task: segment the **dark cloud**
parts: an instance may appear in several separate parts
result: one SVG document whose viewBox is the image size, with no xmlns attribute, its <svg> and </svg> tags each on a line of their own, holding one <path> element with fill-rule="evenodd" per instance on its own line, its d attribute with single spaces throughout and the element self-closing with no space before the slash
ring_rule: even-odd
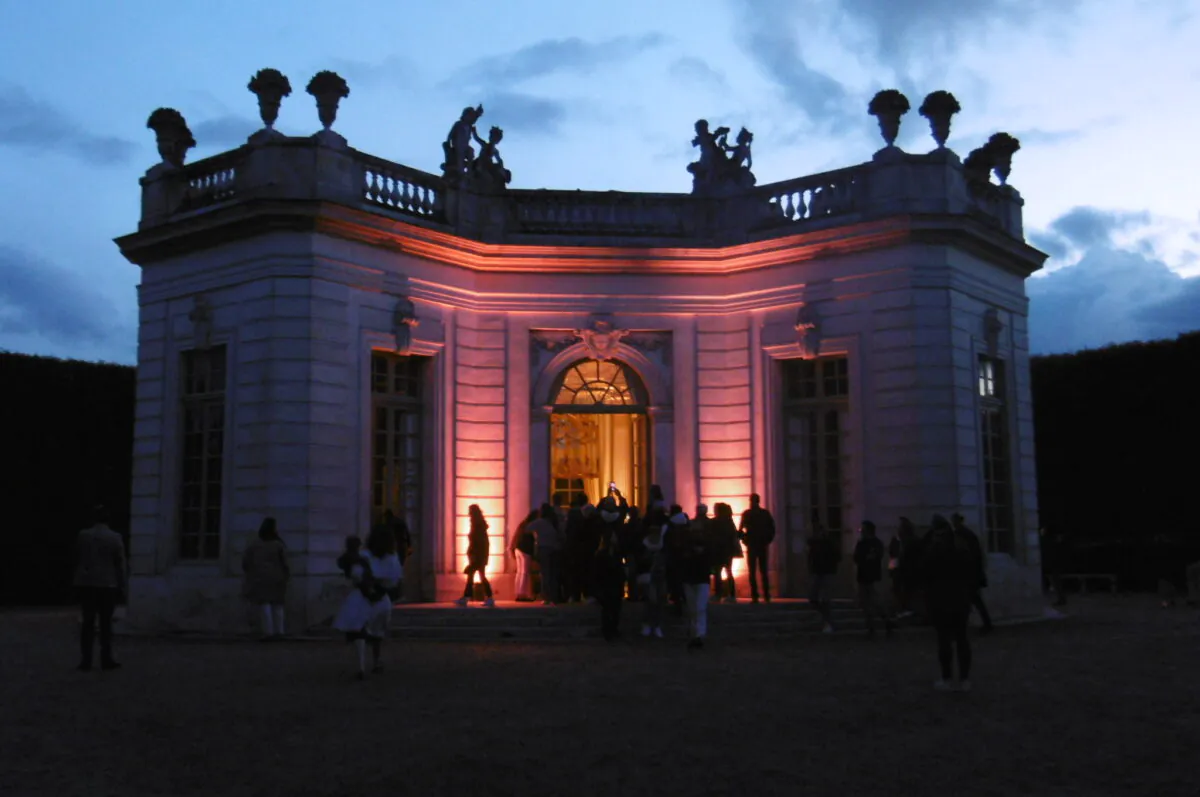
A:
<svg viewBox="0 0 1200 797">
<path fill-rule="evenodd" d="M 248 137 L 262 127 L 261 121 L 256 121 L 243 117 L 232 115 L 226 115 L 206 120 L 190 127 L 199 148 L 215 147 L 228 148 L 237 147 L 246 143 Z"/>
<path fill-rule="evenodd" d="M 539 41 L 506 54 L 479 59 L 458 70 L 442 83 L 443 87 L 498 89 L 510 88 L 524 81 L 562 72 L 589 73 L 601 66 L 622 61 L 663 45 L 668 41 L 662 34 L 648 33 L 637 37 L 623 36 L 596 42 L 589 42 L 577 37 Z"/>
<path fill-rule="evenodd" d="M 0 144 L 24 148 L 35 151 L 67 154 L 92 164 L 105 165 L 127 164 L 140 148 L 136 143 L 121 138 L 94 134 L 52 105 L 37 99 L 19 86 L 0 86 Z"/>
<path fill-rule="evenodd" d="M 854 113 L 855 103 L 848 88 L 828 74 L 809 67 L 803 55 L 799 35 L 802 18 L 797 13 L 797 6 L 763 0 L 738 0 L 738 40 L 743 50 L 781 90 L 787 103 L 805 114 L 812 126 L 837 130 L 853 120 L 860 121 L 861 112 Z"/>
<path fill-rule="evenodd" d="M 1112 244 L 1114 234 L 1150 224 L 1150 214 L 1144 210 L 1139 212 L 1105 210 L 1087 206 L 1078 206 L 1052 221 L 1048 230 L 1030 234 L 1030 241 L 1047 253 L 1062 258 L 1069 249 L 1081 250 L 1099 246 L 1107 246 Z M 1147 255 L 1153 250 L 1144 250 Z"/>
<path fill-rule="evenodd" d="M 714 69 L 704 59 L 689 56 L 680 58 L 673 62 L 669 68 L 669 75 L 676 80 L 689 82 L 701 86 L 724 90 L 729 87 L 724 74 Z"/>
<path fill-rule="evenodd" d="M 1048 230 L 1029 233 L 1029 242 L 1051 255 L 1052 262 L 1082 252 L 1078 262 L 1029 280 L 1031 349 L 1036 353 L 1057 353 L 1139 340 L 1159 339 L 1200 328 L 1200 277 L 1185 278 L 1165 264 L 1156 253 L 1155 239 L 1148 234 L 1120 249 L 1113 243 L 1115 233 L 1133 231 L 1151 222 L 1149 213 L 1078 207 L 1052 221 Z"/>
<path fill-rule="evenodd" d="M 954 53 L 967 41 L 994 34 L 997 26 L 1027 26 L 1035 16 L 1049 13 L 1070 15 L 1079 5 L 1079 0 L 1057 0 L 1053 4 L 1040 0 L 913 0 L 840 0 L 839 29 L 864 33 L 873 46 L 877 60 L 904 72 L 917 57 L 937 59 Z"/>
<path fill-rule="evenodd" d="M 1106 245 L 1089 250 L 1078 263 L 1029 281 L 1031 349 L 1036 353 L 1060 353 L 1124 342 L 1165 338 L 1200 328 L 1200 277 L 1184 278 L 1161 262 L 1134 251 L 1115 249 Z"/>
<path fill-rule="evenodd" d="M 38 336 L 52 343 L 70 346 L 102 346 L 123 344 L 136 337 L 135 332 L 119 323 L 117 311 L 109 301 L 89 291 L 87 281 L 28 252 L 0 244 L 0 336 Z"/>
<path fill-rule="evenodd" d="M 402 56 L 391 55 L 378 62 L 336 58 L 331 60 L 326 68 L 337 72 L 346 78 L 352 89 L 358 84 L 365 88 L 393 85 L 405 88 L 413 86 L 419 80 L 419 70 L 414 62 Z"/>
<path fill-rule="evenodd" d="M 559 131 L 566 116 L 566 105 L 562 102 L 517 92 L 496 91 L 487 95 L 482 102 L 487 120 L 502 127 L 507 132 L 518 132 L 531 134 L 552 135 Z"/>
</svg>

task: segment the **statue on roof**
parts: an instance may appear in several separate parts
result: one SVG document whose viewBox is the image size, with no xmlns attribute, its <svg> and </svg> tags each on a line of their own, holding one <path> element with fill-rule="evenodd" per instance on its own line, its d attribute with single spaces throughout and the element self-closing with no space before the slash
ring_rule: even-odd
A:
<svg viewBox="0 0 1200 797">
<path fill-rule="evenodd" d="M 475 154 L 471 144 L 473 138 L 478 140 L 475 125 L 483 113 L 483 106 L 465 108 L 459 118 L 451 128 L 443 146 L 445 161 L 441 166 L 444 179 L 451 185 L 457 185 L 470 178 L 475 158 Z"/>
<path fill-rule="evenodd" d="M 502 191 L 511 180 L 511 172 L 506 168 L 498 151 L 498 145 L 503 137 L 503 130 L 497 126 L 491 126 L 487 141 L 481 139 L 473 127 L 470 133 L 480 147 L 479 154 L 472 163 L 472 176 L 477 186 L 486 191 Z"/>
<path fill-rule="evenodd" d="M 727 127 L 720 127 L 710 132 L 708 121 L 701 119 L 695 123 L 696 136 L 691 144 L 701 150 L 699 160 L 688 165 L 688 170 L 693 176 L 693 194 L 703 196 L 727 195 L 753 186 L 756 182 L 752 172 L 751 144 L 753 140 L 753 134 L 745 128 L 741 129 L 733 146 L 726 141 L 731 130 Z"/>
</svg>

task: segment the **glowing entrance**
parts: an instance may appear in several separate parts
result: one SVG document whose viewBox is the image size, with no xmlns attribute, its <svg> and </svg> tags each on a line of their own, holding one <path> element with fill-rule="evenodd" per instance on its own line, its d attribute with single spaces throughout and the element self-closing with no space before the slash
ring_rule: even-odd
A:
<svg viewBox="0 0 1200 797">
<path fill-rule="evenodd" d="M 583 360 L 567 367 L 558 381 L 551 418 L 550 454 L 551 501 L 565 507 L 578 494 L 584 493 L 595 504 L 607 494 L 610 483 L 614 482 L 631 506 L 642 506 L 648 487 L 647 455 L 649 451 L 646 393 L 641 381 L 631 369 L 616 361 Z"/>
</svg>

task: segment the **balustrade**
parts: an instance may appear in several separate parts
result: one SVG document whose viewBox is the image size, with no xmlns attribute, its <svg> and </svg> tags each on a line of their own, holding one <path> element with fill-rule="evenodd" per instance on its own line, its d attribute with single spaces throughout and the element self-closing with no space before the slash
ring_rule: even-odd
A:
<svg viewBox="0 0 1200 797">
<path fill-rule="evenodd" d="M 400 213 L 433 220 L 441 220 L 443 213 L 442 178 L 355 151 L 355 157 L 363 167 L 363 197 L 365 201 Z"/>
<path fill-rule="evenodd" d="M 510 204 L 512 216 L 521 232 L 536 233 L 575 233 L 680 235 L 684 233 L 689 205 L 694 201 L 690 195 L 536 190 L 526 191 L 508 191 L 504 197 Z"/>
<path fill-rule="evenodd" d="M 765 226 L 782 226 L 823 217 L 849 214 L 861 209 L 859 199 L 864 188 L 865 168 L 855 167 L 790 180 L 758 187 L 751 192 L 755 197 L 766 198 L 771 207 L 770 220 Z"/>
<path fill-rule="evenodd" d="M 469 189 L 448 197 L 441 177 L 349 149 L 339 156 L 334 149 L 326 157 L 346 157 L 350 169 L 326 171 L 319 188 L 340 202 L 356 196 L 364 207 L 374 207 L 437 224 L 470 236 L 472 219 L 489 218 L 503 225 L 501 234 L 657 238 L 686 238 L 701 246 L 740 232 L 779 234 L 829 218 L 871 214 L 867 180 L 884 180 L 884 175 L 873 176 L 873 163 L 754 187 L 740 194 L 718 197 L 700 197 L 689 194 L 640 193 L 514 189 L 470 197 Z M 313 195 L 306 182 L 313 177 L 308 139 L 286 139 L 276 151 L 265 150 L 261 161 L 254 146 L 246 146 L 166 172 L 162 178 L 174 187 L 164 193 L 164 219 L 176 212 L 190 212 L 245 197 L 305 198 Z M 1014 235 L 1020 235 L 1019 206 L 997 186 L 986 184 L 971 189 L 969 205 L 962 210 Z M 885 197 L 904 196 L 899 207 L 893 199 L 881 212 L 896 213 L 906 201 L 926 202 L 924 183 L 914 176 L 893 187 L 878 182 L 871 190 Z M 927 168 L 925 158 L 911 155 L 913 168 Z M 341 187 L 326 182 L 334 175 L 346 175 Z"/>
<path fill-rule="evenodd" d="M 184 166 L 186 189 L 182 210 L 189 211 L 217 204 L 234 198 L 237 192 L 237 186 L 240 163 L 246 152 L 243 147 Z"/>
</svg>

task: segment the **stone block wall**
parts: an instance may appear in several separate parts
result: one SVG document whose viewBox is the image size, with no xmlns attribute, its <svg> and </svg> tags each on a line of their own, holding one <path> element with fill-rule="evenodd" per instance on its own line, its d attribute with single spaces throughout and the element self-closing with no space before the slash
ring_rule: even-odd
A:
<svg viewBox="0 0 1200 797">
<path fill-rule="evenodd" d="M 508 361 L 508 321 L 504 315 L 459 311 L 455 313 L 454 365 L 454 555 L 448 569 L 460 578 L 440 579 L 439 595 L 460 592 L 468 545 L 469 523 L 468 506 L 478 504 L 489 524 L 490 556 L 487 572 L 489 579 L 509 568 L 505 551 L 508 511 L 506 486 L 509 473 L 507 458 L 507 404 L 506 377 Z"/>
<path fill-rule="evenodd" d="M 749 315 L 707 316 L 698 319 L 695 335 L 697 454 L 698 482 L 700 500 L 709 506 L 710 514 L 716 502 L 729 503 L 737 515 L 748 506 L 748 497 L 754 490 L 753 477 L 750 321 Z M 684 507 L 690 516 L 694 508 Z"/>
</svg>

